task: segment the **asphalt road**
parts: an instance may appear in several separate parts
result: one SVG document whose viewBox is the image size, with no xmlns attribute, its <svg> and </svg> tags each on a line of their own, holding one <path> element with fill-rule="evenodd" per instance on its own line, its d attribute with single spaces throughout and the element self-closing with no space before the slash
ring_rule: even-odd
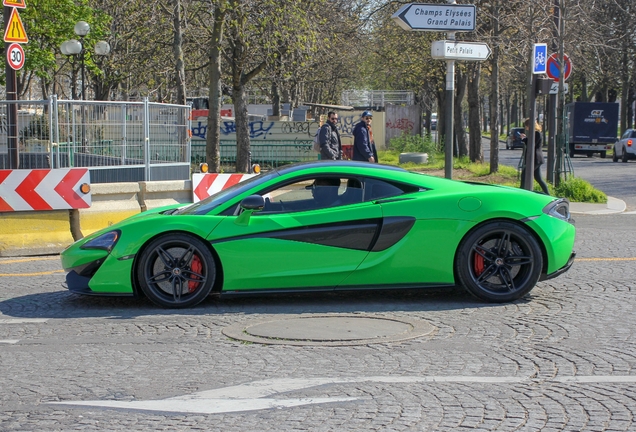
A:
<svg viewBox="0 0 636 432">
<path fill-rule="evenodd" d="M 161 310 L 144 299 L 81 297 L 61 288 L 64 275 L 58 257 L 0 258 L 0 431 L 9 431 L 287 431 L 450 430 L 511 431 L 628 431 L 636 429 L 636 297 L 636 233 L 632 230 L 636 215 L 621 215 L 577 217 L 577 261 L 568 273 L 541 283 L 524 299 L 505 305 L 483 304 L 460 290 L 288 295 L 209 299 L 190 311 Z M 408 340 L 335 346 L 245 343 L 225 336 L 224 329 L 290 317 L 359 317 L 423 323 L 429 329 L 421 336 Z"/>
<path fill-rule="evenodd" d="M 627 205 L 626 211 L 636 211 L 636 193 L 632 180 L 636 173 L 636 162 L 632 161 L 625 163 L 619 162 L 613 163 L 611 156 L 603 159 L 596 155 L 591 158 L 581 155 L 577 155 L 571 159 L 574 175 L 587 181 L 595 187 L 610 196 L 623 200 Z M 505 143 L 500 143 L 499 150 L 499 164 L 517 167 L 522 153 L 522 149 L 510 150 L 505 150 Z M 484 139 L 485 161 L 490 159 L 489 141 Z M 542 168 L 543 177 L 546 178 L 546 164 Z M 547 153 L 543 154 L 547 163 Z"/>
</svg>

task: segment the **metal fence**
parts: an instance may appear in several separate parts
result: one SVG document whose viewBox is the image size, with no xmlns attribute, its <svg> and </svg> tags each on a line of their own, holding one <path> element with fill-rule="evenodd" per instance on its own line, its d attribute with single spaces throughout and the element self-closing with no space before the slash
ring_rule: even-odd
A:
<svg viewBox="0 0 636 432">
<path fill-rule="evenodd" d="M 318 160 L 318 154 L 312 150 L 313 140 L 281 140 L 283 141 L 252 142 L 250 146 L 251 158 L 251 162 L 260 164 L 264 168 L 275 168 L 287 164 L 296 162 Z M 220 147 L 221 164 L 225 171 L 233 171 L 237 153 L 235 141 L 220 141 Z M 197 164 L 206 161 L 206 143 L 203 141 L 192 141 L 192 162 Z"/>
<path fill-rule="evenodd" d="M 8 169 L 7 112 L 10 104 L 18 104 L 17 137 L 19 152 L 19 169 L 82 167 L 89 168 L 92 183 L 145 181 L 154 180 L 181 180 L 190 178 L 190 106 L 150 103 L 146 99 L 142 102 L 120 102 L 59 100 L 54 96 L 50 100 L 34 101 L 0 101 L 0 169 Z"/>
</svg>

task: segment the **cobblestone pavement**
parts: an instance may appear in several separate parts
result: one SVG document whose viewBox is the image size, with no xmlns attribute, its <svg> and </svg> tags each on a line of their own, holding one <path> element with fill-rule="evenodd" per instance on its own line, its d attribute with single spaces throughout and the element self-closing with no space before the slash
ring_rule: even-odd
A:
<svg viewBox="0 0 636 432">
<path fill-rule="evenodd" d="M 58 257 L 0 258 L 0 431 L 152 431 L 241 431 L 456 430 L 466 428 L 487 431 L 635 431 L 636 391 L 635 297 L 636 215 L 578 216 L 577 260 L 569 273 L 539 284 L 525 299 L 506 305 L 491 305 L 478 302 L 461 290 L 287 295 L 210 299 L 190 311 L 173 311 L 156 308 L 144 299 L 80 297 L 60 287 L 64 277 Z M 378 317 L 420 319 L 436 327 L 431 334 L 403 342 L 334 347 L 247 344 L 228 339 L 220 331 L 231 324 L 291 314 L 362 314 Z"/>
</svg>

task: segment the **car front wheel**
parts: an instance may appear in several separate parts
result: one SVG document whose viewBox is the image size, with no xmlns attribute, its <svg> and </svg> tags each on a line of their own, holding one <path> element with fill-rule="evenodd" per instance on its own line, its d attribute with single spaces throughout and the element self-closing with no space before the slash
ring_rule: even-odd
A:
<svg viewBox="0 0 636 432">
<path fill-rule="evenodd" d="M 527 294 L 537 283 L 541 274 L 543 262 L 540 246 L 532 234 L 522 227 L 511 222 L 492 222 L 481 226 L 464 238 L 459 247 L 455 263 L 456 273 L 461 284 L 472 294 L 480 299 L 492 302 L 506 302 L 518 299 Z"/>
<path fill-rule="evenodd" d="M 613 154 L 612 161 L 614 162 L 618 162 L 618 158 L 616 150 L 616 147 L 614 147 L 613 150 Z"/>
<path fill-rule="evenodd" d="M 194 306 L 207 297 L 210 293 L 216 277 L 216 267 L 214 257 L 203 241 L 197 237 L 183 233 L 174 233 L 161 236 L 150 242 L 138 260 L 137 269 L 137 279 L 142 290 L 153 303 L 166 308 L 182 308 Z"/>
</svg>

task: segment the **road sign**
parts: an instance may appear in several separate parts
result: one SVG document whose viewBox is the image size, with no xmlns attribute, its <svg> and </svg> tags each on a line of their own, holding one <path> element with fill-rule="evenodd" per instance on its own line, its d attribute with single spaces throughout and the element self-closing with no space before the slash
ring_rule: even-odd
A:
<svg viewBox="0 0 636 432">
<path fill-rule="evenodd" d="M 533 74 L 542 74 L 546 73 L 547 46 L 547 44 L 542 43 L 538 43 L 533 45 L 533 53 L 532 64 Z"/>
<path fill-rule="evenodd" d="M 4 37 L 4 42 L 28 43 L 28 38 L 17 9 L 13 8 L 8 22 L 6 26 Z"/>
<path fill-rule="evenodd" d="M 558 94 L 559 83 L 560 82 L 556 81 L 552 83 L 551 88 L 549 94 Z M 569 90 L 569 86 L 568 83 L 564 83 L 564 94 L 568 94 Z"/>
<path fill-rule="evenodd" d="M 546 72 L 548 76 L 556 81 L 559 81 L 561 72 L 559 57 L 557 53 L 552 53 L 549 57 L 547 61 L 547 70 Z M 572 67 L 571 62 L 568 56 L 564 53 L 564 61 L 565 65 L 564 74 L 564 80 L 568 79 L 572 71 Z"/>
<path fill-rule="evenodd" d="M 8 7 L 21 8 L 26 8 L 26 5 L 24 0 L 3 0 L 3 5 Z"/>
<path fill-rule="evenodd" d="M 488 45 L 484 43 L 472 42 L 458 42 L 445 40 L 433 42 L 431 46 L 431 54 L 434 59 L 455 60 L 480 61 L 486 60 L 490 56 L 491 51 Z"/>
<path fill-rule="evenodd" d="M 91 208 L 91 195 L 82 191 L 81 186 L 85 184 L 90 185 L 90 174 L 86 168 L 72 168 L 66 169 L 0 170 L 0 212 L 71 209 Z"/>
<path fill-rule="evenodd" d="M 404 30 L 429 31 L 446 31 L 450 32 L 471 31 L 475 31 L 476 13 L 476 9 L 475 5 L 444 4 L 432 4 L 412 3 L 404 6 L 397 11 L 392 17 Z"/>
<path fill-rule="evenodd" d="M 20 45 L 16 43 L 12 43 L 8 48 L 7 53 L 7 61 L 9 65 L 12 69 L 17 70 L 21 69 L 24 65 L 25 57 L 24 51 Z"/>
</svg>

